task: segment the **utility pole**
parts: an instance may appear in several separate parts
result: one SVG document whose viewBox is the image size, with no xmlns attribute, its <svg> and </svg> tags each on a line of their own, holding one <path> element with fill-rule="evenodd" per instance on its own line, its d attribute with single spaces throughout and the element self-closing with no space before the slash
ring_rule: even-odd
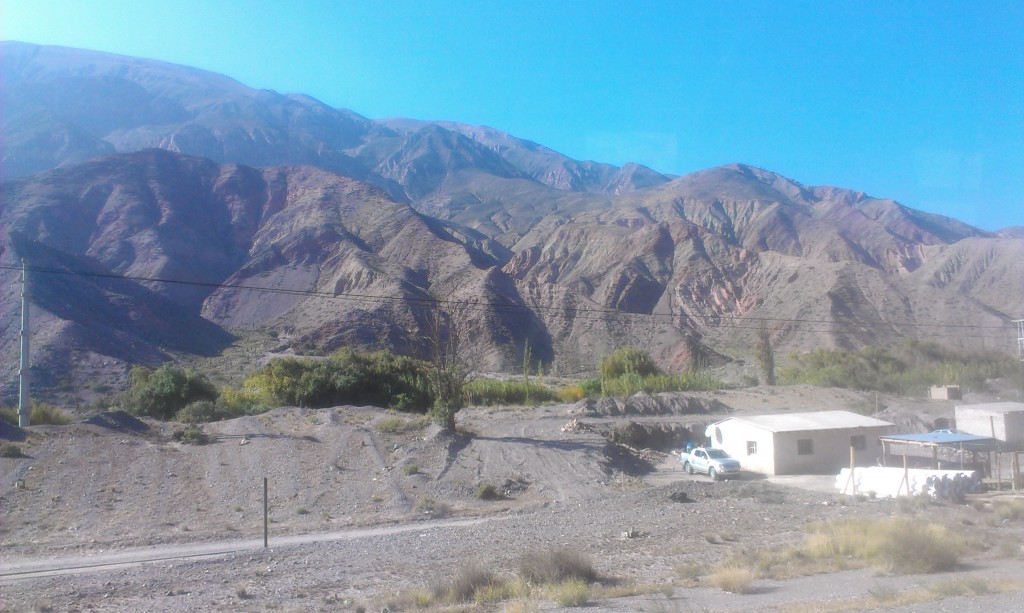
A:
<svg viewBox="0 0 1024 613">
<path fill-rule="evenodd" d="M 1015 323 L 1017 327 L 1018 357 L 1024 362 L 1024 319 L 1012 320 L 1012 323 Z"/>
<path fill-rule="evenodd" d="M 19 427 L 24 428 L 30 425 L 31 406 L 30 401 L 30 368 L 29 299 L 28 274 L 26 261 L 22 258 L 22 273 L 21 328 L 20 346 L 21 348 L 19 378 Z"/>
</svg>

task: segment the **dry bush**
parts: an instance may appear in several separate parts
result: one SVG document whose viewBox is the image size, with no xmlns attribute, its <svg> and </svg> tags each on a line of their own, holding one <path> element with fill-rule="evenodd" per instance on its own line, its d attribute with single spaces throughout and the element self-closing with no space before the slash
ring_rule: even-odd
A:
<svg viewBox="0 0 1024 613">
<path fill-rule="evenodd" d="M 483 500 L 498 500 L 503 497 L 496 487 L 492 483 L 482 482 L 478 486 L 475 492 L 476 498 Z"/>
<path fill-rule="evenodd" d="M 27 457 L 24 453 L 20 446 L 12 443 L 4 443 L 0 448 L 0 457 L 7 458 L 22 458 Z"/>
<path fill-rule="evenodd" d="M 425 496 L 418 499 L 414 506 L 414 510 L 434 518 L 440 518 L 447 517 L 451 511 L 451 507 L 446 503 Z"/>
<path fill-rule="evenodd" d="M 728 592 L 741 594 L 749 592 L 753 582 L 757 579 L 758 575 L 756 571 L 748 567 L 731 564 L 726 564 L 713 571 L 709 577 L 710 584 L 718 588 Z"/>
<path fill-rule="evenodd" d="M 519 564 L 519 574 L 525 580 L 534 584 L 552 584 L 578 579 L 588 583 L 597 580 L 597 575 L 590 560 L 580 552 L 560 548 L 538 553 L 530 553 L 521 558 Z"/>
<path fill-rule="evenodd" d="M 446 581 L 435 585 L 433 589 L 433 595 L 437 599 L 453 603 L 474 601 L 478 591 L 489 586 L 497 586 L 502 583 L 490 572 L 475 565 L 459 567 L 453 577 Z"/>
</svg>

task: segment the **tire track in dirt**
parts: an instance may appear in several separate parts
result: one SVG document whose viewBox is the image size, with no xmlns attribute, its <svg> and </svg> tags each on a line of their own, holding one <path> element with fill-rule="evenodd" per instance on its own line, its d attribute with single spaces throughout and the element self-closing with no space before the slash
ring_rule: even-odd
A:
<svg viewBox="0 0 1024 613">
<path fill-rule="evenodd" d="M 50 576 L 83 574 L 155 562 L 213 557 L 228 555 L 235 553 L 264 551 L 262 540 L 249 539 L 245 540 L 147 547 L 85 556 L 50 557 L 35 559 L 6 560 L 0 564 L 0 582 L 12 582 Z M 400 525 L 277 537 L 272 538 L 270 552 L 278 548 L 334 541 L 351 540 L 410 532 L 469 527 L 488 522 L 504 520 L 509 516 L 493 516 L 469 519 L 424 521 Z"/>
<path fill-rule="evenodd" d="M 391 490 L 395 497 L 401 504 L 404 512 L 409 513 L 412 509 L 412 505 L 408 497 L 398 482 L 394 477 L 391 469 L 388 465 L 380 448 L 379 442 L 371 429 L 367 428 L 360 428 L 364 435 L 363 439 L 368 447 L 382 472 Z"/>
</svg>

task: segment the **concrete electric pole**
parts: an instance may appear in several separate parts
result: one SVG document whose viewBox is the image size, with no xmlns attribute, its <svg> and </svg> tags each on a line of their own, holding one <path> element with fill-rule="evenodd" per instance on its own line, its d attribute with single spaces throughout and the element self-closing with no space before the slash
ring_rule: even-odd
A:
<svg viewBox="0 0 1024 613">
<path fill-rule="evenodd" d="M 29 294 L 27 265 L 23 258 L 22 263 L 21 338 L 21 347 L 19 381 L 19 427 L 24 428 L 29 426 L 31 414 L 29 368 L 30 364 L 29 319 Z"/>
</svg>

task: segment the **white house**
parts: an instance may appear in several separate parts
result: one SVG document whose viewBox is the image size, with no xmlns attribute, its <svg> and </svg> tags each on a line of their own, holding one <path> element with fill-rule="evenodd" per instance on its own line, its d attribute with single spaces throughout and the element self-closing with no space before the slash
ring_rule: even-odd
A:
<svg viewBox="0 0 1024 613">
<path fill-rule="evenodd" d="M 968 405 L 957 405 L 954 409 L 956 427 L 960 432 L 982 436 L 992 437 L 1004 442 L 1017 443 L 1024 443 L 1024 403 L 1016 402 L 997 402 L 991 403 Z"/>
<path fill-rule="evenodd" d="M 878 437 L 892 432 L 894 424 L 847 411 L 821 411 L 814 412 L 726 418 L 707 427 L 706 432 L 714 447 L 722 449 L 740 462 L 744 470 L 766 474 L 822 474 L 833 473 L 850 465 L 850 448 L 854 447 L 855 459 L 858 465 L 874 465 L 881 456 L 881 448 Z"/>
</svg>

